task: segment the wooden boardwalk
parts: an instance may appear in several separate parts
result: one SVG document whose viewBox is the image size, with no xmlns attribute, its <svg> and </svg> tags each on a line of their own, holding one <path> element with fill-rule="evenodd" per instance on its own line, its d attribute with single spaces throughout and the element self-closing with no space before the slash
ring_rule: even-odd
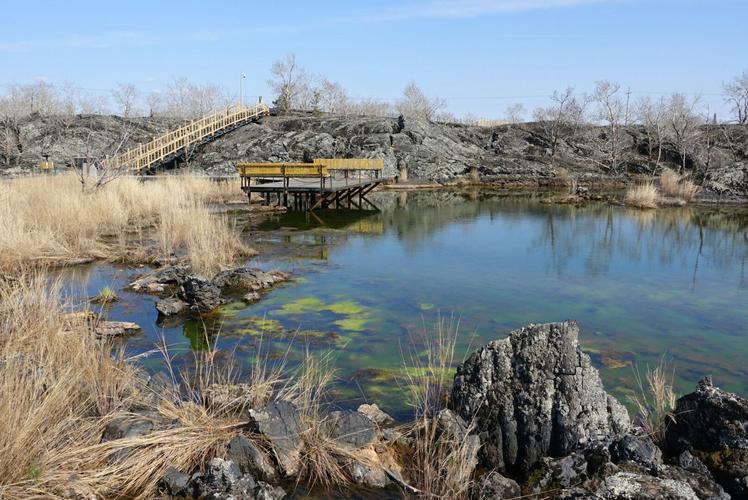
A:
<svg viewBox="0 0 748 500">
<path fill-rule="evenodd" d="M 270 113 L 268 106 L 262 103 L 251 107 L 241 106 L 227 107 L 216 113 L 192 121 L 184 126 L 169 132 L 146 143 L 103 160 L 102 168 L 112 171 L 128 171 L 139 172 L 179 156 L 190 148 L 212 140 L 227 132 Z"/>
</svg>

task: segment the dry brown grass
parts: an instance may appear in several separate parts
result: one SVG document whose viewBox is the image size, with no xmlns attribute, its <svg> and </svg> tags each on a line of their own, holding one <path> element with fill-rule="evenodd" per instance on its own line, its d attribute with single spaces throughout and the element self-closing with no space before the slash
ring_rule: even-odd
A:
<svg viewBox="0 0 748 500">
<path fill-rule="evenodd" d="M 139 234 L 142 244 L 154 244 L 143 234 L 150 234 L 154 226 L 159 249 L 164 252 L 183 251 L 193 259 L 196 270 L 208 274 L 230 265 L 247 250 L 235 229 L 229 226 L 225 218 L 209 214 L 206 204 L 235 200 L 242 193 L 234 182 L 217 183 L 205 178 L 174 176 L 154 181 L 142 182 L 134 178 L 120 178 L 96 191 L 83 192 L 76 177 L 71 175 L 19 178 L 0 184 L 0 209 L 4 215 L 0 220 L 0 268 L 8 272 L 26 263 L 54 262 L 79 257 L 114 258 L 131 237 Z"/>
<path fill-rule="evenodd" d="M 83 315 L 65 316 L 59 312 L 59 283 L 51 283 L 46 275 L 34 272 L 15 278 L 3 278 L 0 283 L 0 415 L 0 497 L 5 499 L 82 497 L 91 498 L 152 498 L 156 493 L 157 484 L 169 466 L 192 472 L 222 451 L 244 420 L 237 417 L 237 407 L 232 405 L 216 407 L 201 397 L 216 385 L 234 382 L 231 369 L 217 369 L 215 344 L 204 356 L 196 370 L 184 374 L 177 387 L 160 394 L 157 400 L 138 369 L 121 355 L 112 355 L 112 346 L 98 340 Z M 179 419 L 180 427 L 161 429 L 139 437 L 100 442 L 105 429 L 114 419 L 136 417 L 130 412 L 133 407 L 146 408 L 164 422 Z M 277 371 L 259 367 L 252 379 L 263 389 L 255 398 L 267 398 L 266 387 L 278 384 Z M 187 399 L 175 399 L 175 394 L 195 394 Z"/>
<path fill-rule="evenodd" d="M 460 322 L 452 318 L 439 318 L 432 330 L 423 332 L 423 349 L 417 349 L 415 341 L 405 369 L 407 375 L 406 386 L 409 391 L 409 400 L 415 411 L 415 421 L 411 431 L 414 441 L 409 467 L 409 474 L 413 486 L 419 490 L 417 497 L 458 499 L 467 498 L 472 484 L 471 477 L 472 467 L 469 458 L 470 447 L 468 440 L 440 434 L 435 418 L 439 411 L 446 408 L 454 376 L 454 355 Z M 468 422 L 468 433 L 473 430 L 473 424 Z"/>
<path fill-rule="evenodd" d="M 660 188 L 663 194 L 678 199 L 688 202 L 692 201 L 699 192 L 699 187 L 691 180 L 686 176 L 682 176 L 670 169 L 665 168 L 660 177 Z"/>
<path fill-rule="evenodd" d="M 634 372 L 639 389 L 639 394 L 632 399 L 638 410 L 638 420 L 647 433 L 658 443 L 664 442 L 665 434 L 668 425 L 675 420 L 674 410 L 676 405 L 677 396 L 673 389 L 674 375 L 674 370 L 669 369 L 664 357 L 653 370 L 648 367 L 644 379 L 637 368 Z"/>
<path fill-rule="evenodd" d="M 652 183 L 648 182 L 643 184 L 637 185 L 627 190 L 624 200 L 624 204 L 639 208 L 656 208 L 659 197 L 659 192 L 656 186 Z"/>
</svg>

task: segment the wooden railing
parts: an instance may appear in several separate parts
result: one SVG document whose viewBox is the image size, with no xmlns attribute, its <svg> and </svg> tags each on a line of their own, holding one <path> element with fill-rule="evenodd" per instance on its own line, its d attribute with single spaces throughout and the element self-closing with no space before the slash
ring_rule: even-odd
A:
<svg viewBox="0 0 748 500">
<path fill-rule="evenodd" d="M 228 107 L 218 112 L 193 121 L 184 126 L 169 132 L 146 143 L 106 159 L 102 161 L 104 169 L 139 171 L 158 163 L 184 149 L 201 142 L 205 139 L 226 130 L 253 119 L 269 114 L 269 109 L 267 105 L 261 103 L 251 107 L 241 106 Z"/>
</svg>

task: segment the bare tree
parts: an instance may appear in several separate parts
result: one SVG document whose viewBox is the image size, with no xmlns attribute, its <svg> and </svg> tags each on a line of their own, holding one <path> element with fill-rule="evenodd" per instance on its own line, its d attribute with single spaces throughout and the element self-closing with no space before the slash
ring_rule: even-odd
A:
<svg viewBox="0 0 748 500">
<path fill-rule="evenodd" d="M 210 84 L 200 85 L 192 83 L 186 77 L 174 78 L 168 85 L 163 97 L 164 109 L 163 113 L 168 116 L 183 118 L 193 118 L 203 116 L 217 111 L 229 104 L 229 99 L 220 87 Z"/>
<path fill-rule="evenodd" d="M 427 98 L 415 82 L 411 82 L 403 89 L 403 97 L 397 104 L 398 112 L 407 117 L 418 118 L 424 119 L 430 121 L 434 120 L 438 112 L 442 110 L 446 107 L 446 100 L 439 98 Z"/>
<path fill-rule="evenodd" d="M 620 85 L 604 80 L 597 82 L 592 99 L 596 104 L 594 119 L 604 124 L 607 129 L 604 152 L 608 158 L 609 169 L 614 172 L 618 172 L 623 159 L 622 136 L 622 126 L 627 114 L 626 104 L 620 99 Z"/>
<path fill-rule="evenodd" d="M 539 124 L 550 141 L 551 151 L 551 158 L 555 157 L 560 140 L 574 133 L 583 122 L 584 106 L 584 102 L 579 100 L 575 97 L 573 88 L 569 87 L 564 92 L 554 91 L 551 97 L 553 104 L 547 107 L 543 107 L 537 108 L 534 112 L 534 118 Z"/>
<path fill-rule="evenodd" d="M 724 85 L 724 91 L 726 95 L 725 102 L 731 106 L 737 120 L 738 124 L 744 125 L 748 124 L 748 71 L 744 71 L 741 75 L 737 77 L 731 82 Z"/>
<path fill-rule="evenodd" d="M 681 174 L 686 167 L 687 159 L 688 155 L 693 151 L 697 143 L 701 121 L 699 117 L 694 111 L 700 99 L 699 95 L 689 100 L 685 95 L 677 93 L 671 96 L 667 109 L 666 122 L 667 126 L 666 131 L 668 138 L 673 142 L 681 157 L 681 164 L 679 170 Z"/>
<path fill-rule="evenodd" d="M 140 92 L 135 85 L 128 83 L 118 83 L 116 88 L 112 92 L 113 99 L 122 117 L 131 117 L 134 113 L 138 97 L 139 99 Z"/>
<path fill-rule="evenodd" d="M 505 111 L 505 117 L 507 122 L 511 124 L 515 124 L 523 122 L 526 111 L 524 105 L 521 103 L 516 103 L 507 107 Z"/>
<path fill-rule="evenodd" d="M 146 100 L 148 108 L 148 115 L 152 117 L 160 115 L 164 113 L 164 98 L 162 93 L 158 91 L 153 91 L 148 94 Z"/>
<path fill-rule="evenodd" d="M 636 114 L 639 121 L 644 127 L 647 136 L 648 150 L 648 154 L 650 161 L 655 157 L 655 172 L 659 168 L 662 156 L 663 135 L 665 126 L 666 108 L 664 101 L 660 99 L 654 103 L 649 97 L 645 97 L 638 100 L 636 107 Z M 655 143 L 657 150 L 656 158 L 654 154 Z"/>
<path fill-rule="evenodd" d="M 348 97 L 345 90 L 339 82 L 332 82 L 323 77 L 320 80 L 317 86 L 319 94 L 319 103 L 321 110 L 331 113 L 344 113 L 348 105 Z"/>
<path fill-rule="evenodd" d="M 274 62 L 271 68 L 271 77 L 267 82 L 270 87 L 277 96 L 276 101 L 277 107 L 284 111 L 287 111 L 298 105 L 300 96 L 308 89 L 308 77 L 305 70 L 298 65 L 295 54 L 291 53 L 286 55 L 283 59 Z"/>
<path fill-rule="evenodd" d="M 392 106 L 388 102 L 372 98 L 366 98 L 355 102 L 349 102 L 346 107 L 346 114 L 366 116 L 377 116 L 381 117 L 397 115 Z"/>
</svg>

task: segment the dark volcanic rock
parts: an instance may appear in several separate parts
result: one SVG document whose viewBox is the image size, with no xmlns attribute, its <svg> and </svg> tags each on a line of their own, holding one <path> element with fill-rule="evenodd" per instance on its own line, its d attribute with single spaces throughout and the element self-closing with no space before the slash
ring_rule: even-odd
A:
<svg viewBox="0 0 748 500">
<path fill-rule="evenodd" d="M 249 422 L 253 430 L 258 433 L 270 443 L 281 471 L 287 476 L 294 476 L 299 472 L 301 451 L 303 446 L 303 441 L 301 435 L 302 428 L 297 408 L 291 403 L 281 400 L 269 404 L 259 410 L 249 410 Z"/>
<path fill-rule="evenodd" d="M 128 288 L 135 291 L 141 291 L 151 293 L 162 292 L 166 286 L 177 286 L 187 278 L 189 271 L 187 264 L 177 264 L 175 265 L 168 265 L 148 272 L 138 277 L 129 284 Z"/>
<path fill-rule="evenodd" d="M 191 477 L 174 468 L 168 467 L 161 482 L 161 488 L 167 493 L 172 496 L 179 497 L 184 497 L 188 496 L 188 487 Z"/>
<path fill-rule="evenodd" d="M 521 490 L 519 484 L 515 481 L 502 475 L 495 471 L 492 471 L 485 474 L 479 479 L 474 488 L 473 498 L 476 500 L 501 500 L 519 497 L 521 496 Z"/>
<path fill-rule="evenodd" d="M 657 465 L 662 464 L 662 452 L 650 437 L 643 432 L 638 434 L 630 433 L 626 434 L 612 444 L 610 448 L 613 462 L 617 463 L 629 461 L 641 465 L 646 468 L 653 468 Z"/>
<path fill-rule="evenodd" d="M 530 325 L 514 332 L 506 339 L 492 342 L 471 355 L 458 369 L 453 388 L 451 406 L 467 421 L 474 419 L 482 443 L 481 454 L 484 465 L 502 471 L 515 469 L 525 473 L 544 456 L 564 457 L 574 450 L 601 440 L 611 440 L 623 434 L 629 428 L 629 417 L 622 405 L 604 390 L 597 371 L 592 367 L 589 356 L 581 351 L 578 345 L 578 325 L 574 322 Z"/>
<path fill-rule="evenodd" d="M 177 298 L 173 297 L 157 301 L 155 306 L 157 310 L 161 315 L 166 316 L 171 316 L 179 314 L 187 309 L 188 305 L 183 301 Z"/>
<path fill-rule="evenodd" d="M 226 458 L 232 461 L 238 465 L 242 473 L 247 473 L 260 479 L 273 482 L 277 480 L 278 474 L 268 455 L 243 435 L 237 435 L 229 442 L 227 450 Z"/>
<path fill-rule="evenodd" d="M 331 413 L 324 422 L 328 435 L 332 438 L 351 447 L 358 448 L 364 447 L 374 442 L 376 436 L 373 422 L 367 417 L 361 413 L 354 411 L 337 411 Z"/>
<path fill-rule="evenodd" d="M 675 411 L 675 422 L 668 426 L 666 434 L 668 445 L 673 454 L 686 450 L 702 461 L 714 475 L 718 482 L 735 498 L 748 498 L 748 401 L 734 394 L 726 392 L 712 385 L 711 379 L 706 378 L 700 382 L 696 391 L 678 399 Z"/>
<path fill-rule="evenodd" d="M 222 289 L 244 293 L 249 292 L 254 292 L 271 287 L 278 283 L 289 279 L 289 274 L 279 271 L 274 271 L 266 272 L 259 269 L 251 269 L 242 267 L 234 269 L 223 271 L 214 277 L 213 284 Z"/>
<path fill-rule="evenodd" d="M 223 304 L 225 301 L 221 296 L 221 292 L 219 288 L 209 281 L 202 277 L 193 275 L 188 277 L 185 281 L 181 283 L 178 294 L 179 298 L 188 304 L 191 310 L 198 312 L 207 312 L 212 310 Z"/>
</svg>

